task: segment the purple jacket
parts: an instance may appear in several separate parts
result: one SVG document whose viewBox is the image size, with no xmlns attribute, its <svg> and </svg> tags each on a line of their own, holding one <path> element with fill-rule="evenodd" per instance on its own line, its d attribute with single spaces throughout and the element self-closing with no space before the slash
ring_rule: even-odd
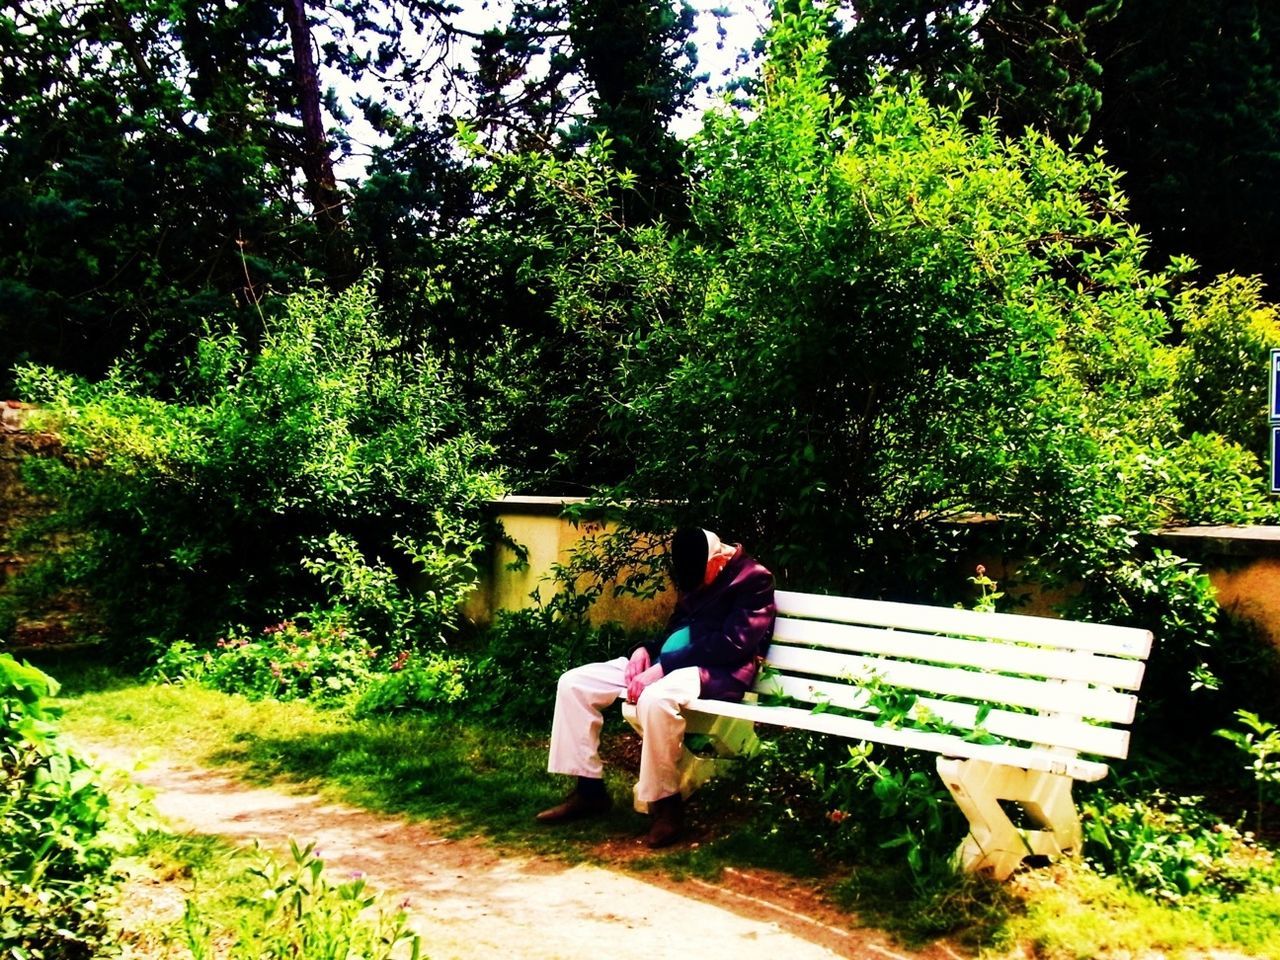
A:
<svg viewBox="0 0 1280 960">
<path fill-rule="evenodd" d="M 772 637 L 775 615 L 773 574 L 739 547 L 720 573 L 711 583 L 680 597 L 661 637 L 645 644 L 651 655 L 660 661 L 665 675 L 682 667 L 698 666 L 701 674 L 701 697 L 711 699 L 740 700 L 754 682 L 759 665 Z M 690 644 L 678 650 L 658 655 L 663 641 L 675 631 L 686 626 L 690 628 Z"/>
</svg>

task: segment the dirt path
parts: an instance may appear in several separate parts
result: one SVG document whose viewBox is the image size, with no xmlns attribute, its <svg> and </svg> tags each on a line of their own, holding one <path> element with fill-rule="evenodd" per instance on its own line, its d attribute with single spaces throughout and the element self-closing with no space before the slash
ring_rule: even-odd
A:
<svg viewBox="0 0 1280 960">
<path fill-rule="evenodd" d="M 959 955 L 943 945 L 916 954 L 894 945 L 880 932 L 852 926 L 852 918 L 818 902 L 811 892 L 782 878 L 729 870 L 718 885 L 695 879 L 675 882 L 587 865 L 571 865 L 520 855 L 507 855 L 480 841 L 441 838 L 431 828 L 306 795 L 253 787 L 217 771 L 160 760 L 134 770 L 136 756 L 126 749 L 95 744 L 83 746 L 101 762 L 130 771 L 133 778 L 154 791 L 156 808 L 180 830 L 217 835 L 242 844 L 256 840 L 277 851 L 287 851 L 289 838 L 318 845 L 328 870 L 339 878 L 361 871 L 371 885 L 396 900 L 408 899 L 412 924 L 431 960 L 479 960 L 518 957 L 524 960 L 607 957 L 611 960 L 659 960 L 670 957 L 745 960 L 825 960 L 842 957 L 863 960 L 959 960 Z"/>
</svg>

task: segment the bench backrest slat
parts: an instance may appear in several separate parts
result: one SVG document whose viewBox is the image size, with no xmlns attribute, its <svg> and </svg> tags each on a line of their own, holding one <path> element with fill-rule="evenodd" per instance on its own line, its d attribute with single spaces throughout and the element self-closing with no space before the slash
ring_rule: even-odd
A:
<svg viewBox="0 0 1280 960">
<path fill-rule="evenodd" d="M 943 607 L 777 591 L 775 598 L 779 615 L 783 616 L 907 630 L 925 633 L 942 633 L 1032 644 L 1143 660 L 1150 654 L 1152 633 L 1144 629 L 1069 621 L 1023 615 L 981 612 Z"/>
<path fill-rule="evenodd" d="M 1130 738 L 1129 731 L 1053 716 L 1045 716 L 993 709 L 978 723 L 979 708 L 971 703 L 919 697 L 911 715 L 918 724 L 928 716 L 961 731 L 973 731 L 980 727 L 991 734 L 1007 740 L 1054 745 L 1101 756 L 1120 758 L 1127 757 Z M 865 690 L 845 683 L 783 675 L 772 678 L 771 685 L 776 692 L 801 703 L 825 704 L 874 716 L 878 713 Z"/>
<path fill-rule="evenodd" d="M 815 714 L 795 708 L 777 707 L 771 709 L 777 717 L 776 723 L 852 739 L 861 739 L 927 751 L 950 757 L 968 757 L 1005 765 L 1045 771 L 1091 782 L 1103 779 L 1109 770 L 1105 763 L 1052 752 L 1002 744 L 993 745 L 969 743 L 952 735 L 918 730 L 877 726 L 870 720 L 827 713 Z M 734 702 L 695 700 L 696 707 L 709 707 L 715 714 L 755 721 L 761 720 L 761 708 L 754 705 Z"/>
<path fill-rule="evenodd" d="M 1125 724 L 1132 722 L 1137 700 L 1135 696 L 1110 690 L 1004 675 L 790 646 L 774 641 L 766 656 L 766 662 L 776 670 L 858 682 L 877 679 L 891 685 L 946 696 L 958 696 L 982 702 L 1021 707 Z M 757 684 L 758 689 L 767 690 L 767 675 Z"/>
<path fill-rule="evenodd" d="M 1142 661 L 1101 656 L 1094 654 L 1016 645 L 1007 642 L 936 636 L 907 631 L 778 617 L 775 626 L 775 640 L 850 652 L 893 656 L 897 658 L 980 668 L 1047 678 L 1078 681 L 1115 688 L 1135 690 L 1141 685 L 1145 665 Z"/>
</svg>

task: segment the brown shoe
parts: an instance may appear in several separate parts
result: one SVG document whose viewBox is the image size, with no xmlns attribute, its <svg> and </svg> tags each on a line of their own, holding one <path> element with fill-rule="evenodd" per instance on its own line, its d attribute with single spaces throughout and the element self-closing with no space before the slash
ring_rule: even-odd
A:
<svg viewBox="0 0 1280 960">
<path fill-rule="evenodd" d="M 555 824 L 587 819 L 605 814 L 611 807 L 611 800 L 608 794 L 587 795 L 574 788 L 563 803 L 536 814 L 536 821 L 548 824 Z"/>
<path fill-rule="evenodd" d="M 681 794 L 677 793 L 650 803 L 651 826 L 645 842 L 651 848 L 657 849 L 668 846 L 676 842 L 682 837 L 684 830 L 683 803 Z"/>
</svg>

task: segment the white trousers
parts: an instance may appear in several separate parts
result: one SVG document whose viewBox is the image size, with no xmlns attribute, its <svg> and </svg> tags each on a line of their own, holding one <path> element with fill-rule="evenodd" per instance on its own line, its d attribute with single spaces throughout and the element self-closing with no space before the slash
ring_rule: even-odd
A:
<svg viewBox="0 0 1280 960">
<path fill-rule="evenodd" d="M 558 680 L 548 765 L 552 773 L 600 779 L 604 768 L 598 750 L 604 710 L 627 691 L 623 675 L 628 659 L 623 656 L 610 661 L 586 664 L 566 671 Z M 647 686 L 636 703 L 637 714 L 643 730 L 640 772 L 634 795 L 637 801 L 648 803 L 678 793 L 680 780 L 678 764 L 682 757 L 686 722 L 680 709 L 700 696 L 700 671 L 696 666 L 678 669 Z"/>
</svg>

